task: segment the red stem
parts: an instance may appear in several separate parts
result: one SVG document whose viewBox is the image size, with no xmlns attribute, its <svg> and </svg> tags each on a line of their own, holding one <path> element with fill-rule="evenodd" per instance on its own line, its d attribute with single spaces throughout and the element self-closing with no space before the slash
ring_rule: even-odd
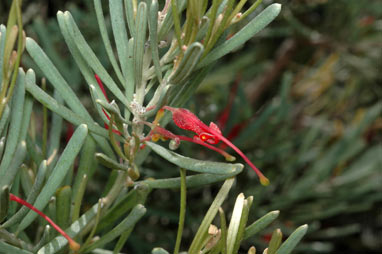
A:
<svg viewBox="0 0 382 254">
<path fill-rule="evenodd" d="M 106 97 L 107 102 L 109 102 L 107 95 L 101 80 L 97 74 L 94 75 L 99 86 L 101 90 L 104 95 L 105 99 Z"/>
<path fill-rule="evenodd" d="M 46 215 L 42 212 L 36 208 L 31 204 L 20 198 L 12 194 L 10 194 L 10 200 L 14 201 L 34 211 L 49 223 L 51 224 L 53 228 L 59 232 L 62 236 L 66 238 L 72 250 L 79 250 L 80 246 L 77 242 L 76 242 L 66 233 L 56 224 Z"/>
<path fill-rule="evenodd" d="M 262 185 L 266 185 L 265 186 L 269 184 L 269 181 L 262 173 L 247 157 L 244 153 L 227 139 L 223 136 L 214 131 L 212 134 L 216 135 L 220 140 L 229 146 L 240 155 L 251 168 L 255 171 L 259 178 Z"/>
</svg>

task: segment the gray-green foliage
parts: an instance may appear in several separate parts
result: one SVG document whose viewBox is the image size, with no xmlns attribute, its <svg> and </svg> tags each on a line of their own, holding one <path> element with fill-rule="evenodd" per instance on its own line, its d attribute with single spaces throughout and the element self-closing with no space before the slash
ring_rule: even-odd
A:
<svg viewBox="0 0 382 254">
<path fill-rule="evenodd" d="M 247 41 L 272 21 L 280 12 L 280 4 L 272 4 L 231 38 L 225 41 L 225 37 L 235 23 L 241 21 L 239 12 L 245 1 L 241 1 L 234 9 L 235 1 L 214 1 L 208 10 L 206 3 L 195 1 L 174 1 L 158 14 L 158 1 L 113 0 L 109 2 L 111 25 L 116 48 L 115 57 L 107 29 L 101 1 L 94 0 L 95 11 L 103 43 L 117 80 L 103 65 L 83 35 L 70 12 L 58 12 L 57 17 L 60 31 L 80 71 L 90 88 L 89 96 L 101 119 L 109 126 L 109 130 L 104 129 L 87 110 L 66 78 L 71 78 L 67 64 L 62 61 L 48 42 L 49 38 L 40 21 L 33 23 L 39 37 L 45 38 L 42 49 L 33 38 L 26 38 L 25 45 L 29 58 L 53 87 L 54 95 L 49 95 L 50 88 L 39 87 L 34 70 L 30 69 L 26 72 L 18 67 L 23 47 L 22 34 L 19 30 L 16 64 L 9 62 L 10 53 L 17 36 L 14 27 L 0 27 L 0 60 L 2 89 L 9 88 L 7 100 L 2 101 L 0 116 L 0 188 L 0 209 L 1 219 L 6 218 L 0 228 L 0 252 L 25 253 L 62 253 L 67 251 L 67 240 L 62 236 L 55 236 L 50 227 L 37 218 L 37 214 L 24 208 L 17 211 L 15 206 L 9 203 L 9 191 L 15 195 L 23 196 L 39 210 L 44 210 L 63 227 L 68 235 L 82 244 L 79 253 L 109 253 L 107 244 L 119 238 L 113 253 L 118 253 L 136 225 L 146 212 L 144 205 L 151 189 L 197 187 L 225 180 L 224 185 L 209 209 L 189 249 L 189 253 L 198 253 L 203 248 L 207 248 L 204 253 L 217 253 L 227 247 L 227 253 L 237 253 L 241 240 L 257 232 L 268 223 L 268 216 L 246 228 L 252 198 L 245 199 L 240 195 L 234 209 L 234 215 L 222 239 L 213 245 L 207 232 L 234 181 L 234 177 L 242 171 L 243 165 L 196 160 L 168 150 L 156 144 L 147 141 L 151 139 L 150 132 L 144 126 L 164 104 L 182 105 L 188 100 L 210 68 L 212 63 Z M 178 167 L 199 173 L 182 178 L 147 179 L 134 182 L 142 170 L 141 163 L 147 156 L 150 149 Z M 104 195 L 85 212 L 81 213 L 86 188 L 98 165 L 92 157 L 111 170 Z M 77 127 L 61 152 L 59 136 L 63 127 L 63 118 Z M 49 127 L 38 134 L 35 123 L 36 117 L 32 112 L 37 103 L 33 103 L 32 98 L 44 108 L 43 125 Z M 99 75 L 107 90 L 117 101 L 108 102 L 94 75 Z M 19 7 L 14 4 L 10 17 L 11 25 L 18 23 L 21 30 Z M 33 240 L 25 230 L 33 223 L 37 226 Z M 9 75 L 8 64 L 15 68 L 13 76 Z M 301 235 L 290 240 L 294 245 L 301 239 Z M 186 22 L 180 24 L 182 12 L 186 14 Z M 77 157 L 79 157 L 79 170 L 75 172 Z M 49 123 L 47 109 L 51 111 L 52 117 Z M 153 254 L 166 251 L 154 248 Z M 139 149 L 146 141 L 147 149 Z M 95 153 L 98 147 L 103 153 Z"/>
</svg>

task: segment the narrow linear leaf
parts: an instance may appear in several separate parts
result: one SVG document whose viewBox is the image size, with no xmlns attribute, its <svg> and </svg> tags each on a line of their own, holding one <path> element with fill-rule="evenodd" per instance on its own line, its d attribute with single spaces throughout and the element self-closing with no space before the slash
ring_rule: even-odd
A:
<svg viewBox="0 0 382 254">
<path fill-rule="evenodd" d="M 186 184 L 188 188 L 199 187 L 213 183 L 220 182 L 236 175 L 242 172 L 243 166 L 240 164 L 235 170 L 232 174 L 211 174 L 207 173 L 194 175 L 186 177 Z M 151 180 L 138 181 L 134 184 L 147 184 L 150 188 L 157 189 L 163 189 L 180 188 L 180 177 L 172 178 L 154 180 L 150 179 Z"/>
<path fill-rule="evenodd" d="M 236 171 L 238 167 L 243 167 L 243 164 L 233 164 L 217 162 L 205 161 L 185 157 L 167 149 L 161 146 L 151 142 L 146 142 L 147 146 L 149 146 L 152 150 L 165 159 L 174 164 L 178 166 L 192 171 L 204 173 L 219 174 L 231 174 Z"/>
<path fill-rule="evenodd" d="M 199 60 L 204 50 L 204 48 L 202 44 L 198 42 L 195 42 L 188 47 L 183 58 L 182 59 L 178 67 L 172 75 L 171 75 L 169 79 L 169 83 L 174 84 L 182 83 L 191 74 Z"/>
<path fill-rule="evenodd" d="M 125 92 L 125 96 L 129 102 L 133 100 L 135 86 L 134 84 L 135 80 L 134 65 L 134 38 L 130 38 L 128 45 L 127 70 L 127 75 L 126 79 L 127 85 Z M 130 116 L 131 112 L 130 112 L 127 107 L 125 110 L 125 114 L 124 115 L 126 120 L 128 120 Z"/>
<path fill-rule="evenodd" d="M 70 38 L 75 44 L 78 50 L 74 54 L 81 54 L 82 58 L 93 71 L 98 75 L 108 88 L 116 97 L 122 103 L 127 107 L 130 108 L 130 103 L 124 96 L 122 92 L 106 70 L 100 62 L 95 54 L 86 41 L 79 29 L 72 16 L 67 10 L 65 13 L 59 12 L 57 13 L 57 17 L 62 31 L 64 36 L 66 35 L 67 39 L 69 39 L 68 36 L 70 36 Z M 86 74 L 89 75 L 89 73 Z"/>
<path fill-rule="evenodd" d="M 244 233 L 248 220 L 248 218 L 249 212 L 253 202 L 253 196 L 249 196 L 248 198 L 244 200 L 244 203 L 242 215 L 240 221 L 238 230 L 235 243 L 234 242 L 234 246 L 233 253 L 238 253 L 239 251 L 240 245 L 243 239 Z"/>
<path fill-rule="evenodd" d="M 68 105 L 73 111 L 84 118 L 91 119 L 89 114 L 82 104 L 78 97 L 70 87 L 48 57 L 44 52 L 34 40 L 28 37 L 26 40 L 26 47 L 27 51 L 44 74 L 53 86 L 57 89 Z"/>
<path fill-rule="evenodd" d="M 308 225 L 306 224 L 299 227 L 289 236 L 285 242 L 281 244 L 280 248 L 276 251 L 276 254 L 288 254 L 292 252 L 292 251 L 300 241 L 306 233 L 308 228 Z"/>
<path fill-rule="evenodd" d="M 111 63 L 115 72 L 121 83 L 125 82 L 124 81 L 124 77 L 123 79 L 122 73 L 118 65 L 115 57 L 113 51 L 109 37 L 106 27 L 105 20 L 103 13 L 102 7 L 101 0 L 94 0 L 94 6 L 98 23 L 100 32 L 103 42 L 103 44 L 105 47 L 109 60 Z"/>
<path fill-rule="evenodd" d="M 170 254 L 169 252 L 162 248 L 157 247 L 153 249 L 151 253 L 152 254 Z"/>
<path fill-rule="evenodd" d="M 94 85 L 89 85 L 89 89 L 91 97 L 93 104 L 96 108 L 99 116 L 102 120 L 105 123 L 109 123 L 109 121 L 105 115 L 100 104 L 101 103 L 97 103 L 97 100 L 103 100 L 104 102 L 105 98 L 103 97 L 104 98 L 99 97 L 95 87 Z M 106 101 L 103 103 L 107 103 Z"/>
<path fill-rule="evenodd" d="M 134 38 L 134 63 L 135 83 L 136 89 L 137 99 L 139 103 L 143 103 L 145 87 L 144 88 L 142 80 L 143 74 L 143 59 L 145 48 L 146 33 L 147 25 L 147 6 L 145 2 L 139 2 L 138 9 L 136 19 L 136 35 Z"/>
<path fill-rule="evenodd" d="M 26 143 L 25 141 L 21 141 L 17 147 L 17 148 L 11 161 L 10 164 L 6 170 L 1 170 L 0 173 L 0 188 L 1 188 L 6 185 L 11 186 L 16 176 L 19 171 L 20 167 L 23 162 L 26 155 L 27 150 Z"/>
<path fill-rule="evenodd" d="M 9 187 L 7 186 L 5 186 L 0 189 L 0 221 L 1 221 L 7 216 L 9 207 L 9 200 L 10 202 L 9 195 Z"/>
<path fill-rule="evenodd" d="M 70 186 L 66 185 L 57 190 L 56 195 L 56 223 L 62 228 L 66 228 L 70 226 L 71 199 L 72 192 Z"/>
<path fill-rule="evenodd" d="M 267 254 L 275 254 L 280 245 L 282 241 L 282 233 L 280 229 L 275 229 L 273 233 L 271 239 L 269 243 L 268 252 Z"/>
<path fill-rule="evenodd" d="M 264 229 L 270 224 L 278 217 L 280 212 L 277 209 L 276 211 L 272 211 L 263 216 L 259 219 L 257 220 L 245 229 L 243 240 L 244 238 L 244 240 L 256 234 Z"/>
<path fill-rule="evenodd" d="M 47 164 L 45 159 L 40 164 L 37 174 L 35 178 L 35 181 L 30 192 L 27 197 L 26 201 L 29 203 L 34 203 L 43 185 L 46 173 L 47 168 Z M 20 222 L 23 218 L 29 211 L 28 207 L 22 206 L 20 210 L 16 213 L 3 224 L 1 226 L 5 228 L 15 225 L 15 224 Z"/>
<path fill-rule="evenodd" d="M 28 52 L 38 66 L 50 82 L 61 95 L 63 97 L 70 108 L 83 119 L 87 119 L 89 122 L 86 123 L 92 131 L 92 127 L 90 123 L 94 122 L 90 115 L 86 110 L 76 95 L 56 68 L 51 61 L 44 52 L 34 40 L 30 38 L 26 38 L 26 48 Z M 93 135 L 94 138 L 106 154 L 110 156 L 115 157 L 111 147 L 102 134 L 98 134 L 101 136 Z M 28 70 L 27 74 L 35 76 L 32 70 Z M 72 114 L 67 114 L 67 117 L 64 117 L 65 119 L 70 121 L 70 115 Z M 85 122 L 81 120 L 81 124 Z M 39 90 L 38 87 L 34 90 Z M 33 96 L 36 97 L 37 93 Z M 57 112 L 55 111 L 51 109 L 52 111 Z M 28 92 L 32 93 L 31 91 Z"/>
<path fill-rule="evenodd" d="M 245 198 L 243 193 L 242 193 L 238 195 L 238 196 L 235 203 L 234 210 L 233 210 L 229 226 L 227 232 L 227 254 L 234 254 L 234 249 L 235 243 L 237 239 L 238 231 L 243 211 L 244 203 Z"/>
<path fill-rule="evenodd" d="M 19 140 L 26 140 L 26 138 L 28 130 L 32 112 L 33 108 L 33 100 L 30 95 L 26 95 L 25 98 L 24 102 L 23 115 L 19 137 Z"/>
<path fill-rule="evenodd" d="M 5 241 L 0 241 L 0 249 L 2 253 L 22 254 L 33 254 L 32 252 L 25 250 L 19 248 L 4 242 Z"/>
<path fill-rule="evenodd" d="M 119 58 L 119 61 L 121 65 L 122 72 L 125 78 L 127 75 L 127 67 L 128 45 L 128 38 L 126 29 L 126 25 L 124 17 L 123 8 L 123 4 L 122 0 L 116 0 L 112 1 L 109 1 L 110 15 L 111 19 L 112 29 Z M 124 80 L 123 84 L 126 89 L 126 83 Z"/>
<path fill-rule="evenodd" d="M 63 124 L 63 118 L 58 114 L 54 112 L 52 112 L 51 122 L 50 126 L 51 126 L 49 135 L 48 156 L 48 157 L 52 156 L 52 154 L 58 151 L 59 151 L 60 145 L 60 141 Z M 62 105 L 64 102 L 64 100 L 57 90 L 56 88 L 54 91 L 53 97 L 55 101 L 56 100 L 57 104 Z M 51 165 L 55 165 L 56 160 L 55 158 L 51 164 Z"/>
<path fill-rule="evenodd" d="M 5 137 L 5 133 L 3 133 L 3 131 L 5 132 L 7 124 L 8 124 L 10 112 L 10 109 L 8 105 L 7 104 L 4 108 L 4 110 L 0 120 L 0 136 L 1 136 Z"/>
<path fill-rule="evenodd" d="M 10 120 L 9 131 L 6 140 L 6 144 L 3 156 L 0 165 L 0 176 L 3 176 L 4 173 L 7 172 L 13 157 L 13 155 L 19 143 L 19 137 L 23 116 L 23 112 L 25 93 L 25 75 L 24 71 L 20 67 L 19 74 L 17 80 L 16 89 L 12 99 L 10 116 Z"/>
<path fill-rule="evenodd" d="M 162 81 L 162 74 L 159 57 L 158 46 L 158 36 L 157 32 L 158 28 L 158 1 L 156 0 L 152 0 L 151 3 L 149 10 L 149 28 L 150 42 L 150 46 L 152 54 L 152 57 L 156 75 L 160 84 Z"/>
<path fill-rule="evenodd" d="M 276 3 L 269 6 L 251 21 L 231 38 L 211 51 L 197 67 L 200 68 L 208 65 L 212 63 L 223 56 L 227 54 L 247 41 L 260 31 L 266 26 L 273 20 L 277 17 L 281 9 L 281 5 Z"/>
<path fill-rule="evenodd" d="M 109 209 L 103 217 L 97 228 L 97 232 L 101 232 L 103 230 L 110 228 L 110 225 L 112 225 L 134 207 L 138 204 L 144 204 L 148 195 L 150 194 L 151 188 L 144 184 L 136 185 L 134 189 L 129 191 L 126 195 L 119 200 L 111 209 Z"/>
<path fill-rule="evenodd" d="M 84 230 L 95 217 L 97 213 L 98 207 L 98 203 L 97 203 L 77 220 L 71 224 L 71 226 L 67 229 L 65 231 L 70 237 L 74 238 Z M 52 254 L 57 252 L 67 245 L 68 244 L 67 240 L 64 237 L 60 235 L 55 238 L 41 248 L 37 253 L 38 254 Z"/>
<path fill-rule="evenodd" d="M 64 179 L 81 148 L 83 144 L 88 133 L 88 129 L 86 125 L 82 124 L 77 128 L 64 150 L 60 158 L 52 172 L 49 178 L 38 196 L 34 205 L 37 209 L 42 210 L 46 206 L 56 190 L 60 185 Z M 19 232 L 26 228 L 38 215 L 31 210 L 21 222 L 18 227 Z"/>
<path fill-rule="evenodd" d="M 134 9 L 133 5 L 132 0 L 124 0 L 125 9 L 126 19 L 127 17 L 127 22 L 129 29 L 131 37 L 136 37 L 135 26 L 135 20 Z"/>
<path fill-rule="evenodd" d="M 109 232 L 105 235 L 100 238 L 100 240 L 94 243 L 88 248 L 84 251 L 90 251 L 107 243 L 113 240 L 126 231 L 135 226 L 135 225 L 138 221 L 146 212 L 146 208 L 139 204 L 138 205 L 134 207 L 130 214 L 119 224 L 115 227 Z"/>
<path fill-rule="evenodd" d="M 226 197 L 235 180 L 234 178 L 231 178 L 226 180 L 221 188 L 206 214 L 194 238 L 188 251 L 189 254 L 199 254 L 201 248 L 203 243 L 202 239 L 215 216 Z"/>
<path fill-rule="evenodd" d="M 125 165 L 119 163 L 110 158 L 106 155 L 101 153 L 96 153 L 95 156 L 97 160 L 100 163 L 105 166 L 111 169 L 114 169 L 128 171 L 129 167 Z"/>
<path fill-rule="evenodd" d="M 80 183 L 81 182 L 84 175 L 91 176 L 93 172 L 92 167 L 94 167 L 95 163 L 94 162 L 94 154 L 96 150 L 96 145 L 93 138 L 90 136 L 88 136 L 84 144 L 83 148 L 81 152 L 80 159 L 77 172 L 73 186 L 73 196 L 71 197 L 74 197 L 78 191 Z"/>
<path fill-rule="evenodd" d="M 4 80 L 3 79 L 3 69 L 4 51 L 5 47 L 6 31 L 6 27 L 2 24 L 0 24 L 0 81 Z M 1 86 L 2 82 L 0 82 L 0 89 L 2 88 Z"/>
<path fill-rule="evenodd" d="M 131 234 L 131 233 L 133 230 L 133 228 L 131 228 L 125 232 L 121 234 L 120 238 L 118 240 L 117 245 L 116 243 L 115 247 L 113 251 L 113 254 L 117 254 L 121 252 L 120 251 L 123 247 Z M 94 251 L 93 252 L 94 254 Z"/>
<path fill-rule="evenodd" d="M 90 131 L 95 133 L 104 137 L 108 137 L 108 131 L 96 124 L 92 121 L 82 117 L 64 106 L 60 104 L 54 99 L 46 93 L 34 83 L 30 83 L 27 79 L 26 89 L 34 98 L 49 109 L 75 125 L 79 125 L 84 123 L 88 126 Z M 26 75 L 34 75 L 33 70 L 29 69 Z"/>
<path fill-rule="evenodd" d="M 33 249 L 33 253 L 35 253 L 51 239 L 53 235 L 53 230 L 54 230 L 49 224 L 45 226 L 44 231 L 39 242 L 35 245 Z"/>
</svg>

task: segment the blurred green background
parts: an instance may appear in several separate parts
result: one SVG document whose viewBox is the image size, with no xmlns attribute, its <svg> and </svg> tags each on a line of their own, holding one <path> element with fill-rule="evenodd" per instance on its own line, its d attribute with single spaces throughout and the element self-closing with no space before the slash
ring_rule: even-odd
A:
<svg viewBox="0 0 382 254">
<path fill-rule="evenodd" d="M 254 195 L 254 202 L 249 221 L 253 221 L 271 210 L 281 210 L 280 218 L 262 236 L 247 240 L 242 252 L 253 244 L 262 250 L 274 228 L 279 227 L 286 235 L 301 224 L 309 223 L 309 231 L 295 253 L 381 253 L 382 249 L 382 101 L 382 1 L 374 0 L 290 0 L 270 1 L 264 0 L 259 10 L 274 2 L 283 3 L 282 11 L 279 17 L 257 36 L 215 65 L 214 70 L 209 74 L 187 106 L 205 122 L 213 121 L 220 124 L 224 133 L 260 168 L 271 181 L 271 186 L 261 187 L 254 173 L 248 166 L 238 178 L 229 200 L 224 203 L 225 212 L 231 211 L 237 194 L 243 192 L 246 196 Z M 93 49 L 107 68 L 109 64 L 99 34 L 91 1 L 31 1 L 23 0 L 23 19 L 27 35 L 37 40 L 82 99 L 85 106 L 90 105 L 90 99 L 83 79 L 63 41 L 55 17 L 57 10 L 70 10 Z M 174 245 L 178 219 L 179 192 L 155 190 L 149 197 L 146 203 L 148 210 L 145 218 L 137 226 L 126 247 L 132 253 L 149 253 L 153 247 L 159 246 L 169 249 Z M 184 245 L 191 239 L 220 185 L 216 184 L 208 187 L 189 190 Z M 152 154 L 144 164 L 143 177 L 161 178 L 179 175 L 173 165 Z M 218 161 L 223 159 L 211 152 L 193 144 L 184 144 L 179 149 L 179 153 L 192 157 Z M 96 200 L 105 184 L 100 170 L 87 193 L 90 202 Z M 5 23 L 11 0 L 0 2 L 0 22 Z M 25 54 L 22 66 L 37 69 Z M 35 112 L 37 118 L 42 113 Z"/>
</svg>

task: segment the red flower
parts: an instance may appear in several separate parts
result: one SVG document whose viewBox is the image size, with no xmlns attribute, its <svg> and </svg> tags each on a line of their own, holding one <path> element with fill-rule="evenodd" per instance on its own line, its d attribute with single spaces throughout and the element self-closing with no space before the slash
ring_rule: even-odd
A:
<svg viewBox="0 0 382 254">
<path fill-rule="evenodd" d="M 244 155 L 240 149 L 239 149 L 226 138 L 222 134 L 219 128 L 215 123 L 211 122 L 209 126 L 205 124 L 195 115 L 190 111 L 186 109 L 180 108 L 176 108 L 165 106 L 162 108 L 172 112 L 172 116 L 174 122 L 179 128 L 192 131 L 197 134 L 194 136 L 194 140 L 199 140 L 206 145 L 205 141 L 210 144 L 217 144 L 221 141 L 230 147 L 244 159 L 256 173 L 260 180 L 261 184 L 268 185 L 269 181 L 253 163 Z"/>
</svg>

